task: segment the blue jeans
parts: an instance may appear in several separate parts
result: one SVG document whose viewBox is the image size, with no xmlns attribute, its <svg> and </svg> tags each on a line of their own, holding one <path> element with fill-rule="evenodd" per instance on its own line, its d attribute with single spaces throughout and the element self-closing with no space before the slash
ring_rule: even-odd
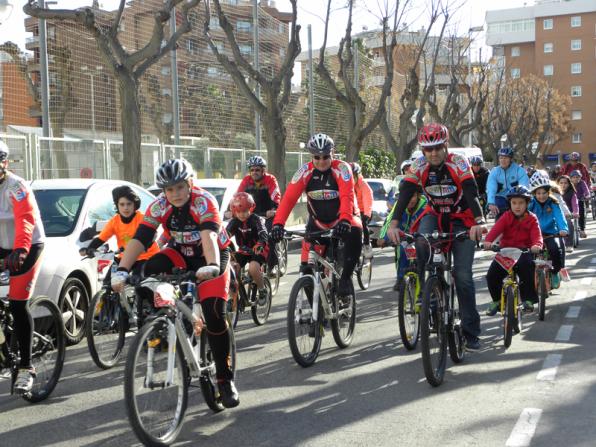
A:
<svg viewBox="0 0 596 447">
<path fill-rule="evenodd" d="M 472 268 L 474 260 L 475 248 L 475 242 L 469 239 L 453 241 L 451 248 L 453 256 L 453 273 L 455 281 L 456 293 L 459 301 L 460 307 L 463 331 L 467 338 L 476 339 L 480 334 L 480 317 L 476 308 L 475 288 L 472 273 Z M 425 271 L 424 269 L 429 256 L 429 249 L 428 245 L 421 237 L 416 242 L 417 258 L 420 278 L 424 278 Z M 418 232 L 423 233 L 430 233 L 438 229 L 437 217 L 431 214 L 427 214 L 421 219 Z M 468 229 L 462 222 L 454 219 L 451 232 L 455 233 Z M 447 232 L 448 228 L 443 230 Z"/>
</svg>

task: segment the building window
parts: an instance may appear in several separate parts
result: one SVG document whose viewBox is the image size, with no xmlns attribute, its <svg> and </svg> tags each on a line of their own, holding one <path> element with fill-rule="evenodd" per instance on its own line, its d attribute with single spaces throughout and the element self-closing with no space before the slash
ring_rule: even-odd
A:
<svg viewBox="0 0 596 447">
<path fill-rule="evenodd" d="M 552 76 L 554 71 L 554 68 L 552 64 L 548 64 L 550 65 L 544 65 L 543 70 L 544 77 L 545 76 Z"/>
<path fill-rule="evenodd" d="M 573 110 L 571 114 L 571 119 L 574 120 L 581 120 L 582 118 L 582 111 L 580 110 Z"/>
<path fill-rule="evenodd" d="M 240 44 L 239 47 L 239 49 L 242 55 L 245 56 L 250 56 L 252 53 L 252 46 L 247 44 Z"/>
<path fill-rule="evenodd" d="M 520 47 L 516 46 L 515 46 L 511 48 L 511 56 L 514 57 L 519 57 L 520 55 Z"/>
<path fill-rule="evenodd" d="M 211 16 L 210 18 L 210 22 L 209 24 L 210 28 L 215 29 L 219 29 L 220 27 L 219 17 L 217 16 Z"/>
<path fill-rule="evenodd" d="M 547 43 L 544 43 L 544 53 L 552 53 L 553 51 L 553 43 L 549 43 L 551 42 Z"/>
<path fill-rule="evenodd" d="M 543 28 L 544 30 L 548 30 L 553 29 L 553 19 L 551 18 L 547 19 L 544 19 L 543 22 Z"/>
<path fill-rule="evenodd" d="M 188 39 L 190 40 L 187 40 L 187 49 L 190 54 L 198 54 L 200 46 L 199 45 L 198 41 L 192 39 Z"/>
<path fill-rule="evenodd" d="M 582 46 L 582 42 L 581 39 L 574 39 L 572 40 L 571 41 L 571 50 L 573 51 L 577 51 L 581 50 Z"/>
<path fill-rule="evenodd" d="M 161 74 L 165 76 L 169 75 L 170 73 L 170 67 L 168 66 L 162 66 L 161 69 Z"/>
<path fill-rule="evenodd" d="M 512 68 L 511 71 L 511 78 L 515 79 L 520 78 L 520 69 L 518 68 Z"/>
<path fill-rule="evenodd" d="M 581 74 L 582 70 L 582 68 L 581 63 L 572 63 L 571 66 L 571 73 L 574 74 Z"/>
<path fill-rule="evenodd" d="M 581 97 L 582 95 L 582 87 L 580 86 L 572 86 L 571 89 L 571 96 L 574 97 Z"/>
<path fill-rule="evenodd" d="M 581 16 L 572 16 L 571 19 L 571 27 L 581 27 Z"/>
<path fill-rule="evenodd" d="M 582 142 L 582 133 L 580 132 L 575 132 L 577 133 L 573 133 L 572 138 L 572 143 L 577 144 Z"/>
<path fill-rule="evenodd" d="M 249 33 L 251 30 L 251 23 L 246 21 L 238 21 L 236 24 L 236 28 L 237 32 L 242 32 Z"/>
<path fill-rule="evenodd" d="M 282 47 L 279 48 L 279 53 L 280 57 L 284 58 L 286 55 L 286 48 Z"/>
<path fill-rule="evenodd" d="M 219 69 L 218 71 L 217 67 L 208 67 L 207 71 L 208 75 L 208 76 L 213 77 L 217 77 L 219 74 Z"/>
</svg>

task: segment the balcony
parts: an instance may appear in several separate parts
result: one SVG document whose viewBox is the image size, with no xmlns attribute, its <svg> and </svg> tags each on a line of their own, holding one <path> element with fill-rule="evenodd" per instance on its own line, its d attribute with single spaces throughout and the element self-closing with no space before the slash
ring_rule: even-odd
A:
<svg viewBox="0 0 596 447">
<path fill-rule="evenodd" d="M 33 118 L 37 118 L 42 116 L 42 112 L 40 107 L 38 106 L 30 106 L 28 110 L 28 112 L 29 116 Z"/>
<path fill-rule="evenodd" d="M 35 72 L 40 72 L 41 68 L 41 65 L 38 60 L 33 62 L 27 64 L 27 71 L 28 73 Z"/>
<path fill-rule="evenodd" d="M 27 50 L 32 50 L 39 47 L 39 37 L 38 35 L 34 35 L 26 38 L 25 46 Z"/>
</svg>

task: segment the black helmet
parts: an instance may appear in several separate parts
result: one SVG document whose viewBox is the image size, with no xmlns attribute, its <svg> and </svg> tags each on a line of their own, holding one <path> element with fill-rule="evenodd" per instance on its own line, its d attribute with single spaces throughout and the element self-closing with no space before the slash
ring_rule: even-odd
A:
<svg viewBox="0 0 596 447">
<path fill-rule="evenodd" d="M 117 210 L 118 206 L 118 201 L 123 197 L 124 197 L 134 203 L 134 207 L 135 211 L 139 209 L 141 204 L 141 201 L 139 196 L 131 187 L 126 185 L 121 186 L 117 187 L 112 190 L 112 195 L 114 203 Z"/>
<path fill-rule="evenodd" d="M 160 188 L 164 189 L 168 187 L 189 179 L 194 175 L 193 169 L 187 161 L 180 159 L 170 159 L 163 163 L 158 169 L 156 173 L 156 185 Z"/>
<path fill-rule="evenodd" d="M 319 133 L 312 136 L 305 147 L 314 155 L 328 155 L 335 147 L 334 140 L 327 135 L 322 133 Z"/>
<path fill-rule="evenodd" d="M 0 162 L 1 162 L 7 159 L 9 154 L 9 149 L 7 145 L 4 141 L 0 140 Z"/>
<path fill-rule="evenodd" d="M 531 200 L 532 196 L 529 189 L 525 186 L 521 185 L 517 186 L 515 186 L 509 189 L 509 190 L 506 197 L 509 202 L 512 198 L 518 197 L 523 198 L 528 202 Z"/>
</svg>

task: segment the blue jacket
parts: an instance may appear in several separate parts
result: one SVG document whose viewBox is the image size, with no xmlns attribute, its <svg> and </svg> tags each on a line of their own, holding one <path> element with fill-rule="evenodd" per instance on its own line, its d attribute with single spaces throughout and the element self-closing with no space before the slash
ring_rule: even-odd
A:
<svg viewBox="0 0 596 447">
<path fill-rule="evenodd" d="M 569 232 L 568 226 L 565 218 L 558 203 L 554 203 L 550 197 L 544 204 L 540 204 L 534 197 L 528 206 L 528 210 L 536 215 L 539 221 L 541 231 L 543 235 L 550 235 L 557 234 L 561 231 Z"/>
<path fill-rule="evenodd" d="M 488 204 L 496 205 L 500 208 L 506 208 L 507 204 L 506 197 L 507 193 L 511 187 L 521 185 L 528 187 L 529 185 L 529 179 L 524 168 L 523 168 L 514 162 L 512 162 L 510 166 L 505 170 L 498 165 L 491 170 L 487 182 L 487 198 Z"/>
</svg>

